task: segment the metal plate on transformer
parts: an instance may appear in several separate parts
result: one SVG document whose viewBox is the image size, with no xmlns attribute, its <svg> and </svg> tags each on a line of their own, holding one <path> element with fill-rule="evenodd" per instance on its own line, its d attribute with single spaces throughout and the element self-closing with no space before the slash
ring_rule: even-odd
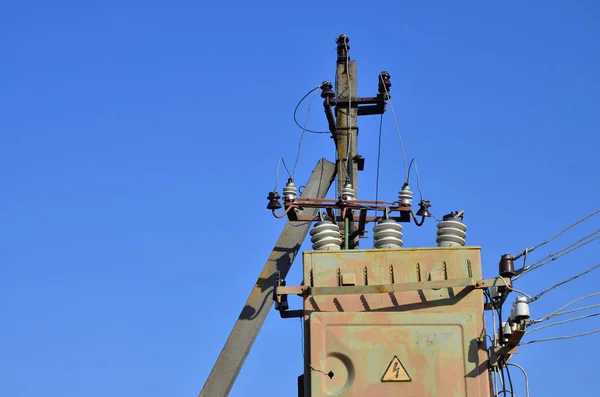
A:
<svg viewBox="0 0 600 397">
<path fill-rule="evenodd" d="M 304 301 L 305 323 L 305 396 L 384 397 L 400 396 L 425 397 L 490 397 L 490 379 L 487 370 L 485 345 L 479 345 L 478 340 L 484 332 L 482 291 L 468 287 L 456 287 L 400 292 L 306 296 Z M 396 284 L 482 277 L 479 247 L 461 247 L 457 248 L 419 248 L 339 251 L 310 251 L 304 253 L 304 276 L 312 287 L 328 287 Z M 331 379 L 319 371 L 335 373 Z"/>
<path fill-rule="evenodd" d="M 396 396 L 443 397 L 466 396 L 482 396 L 487 384 L 478 385 L 478 374 L 477 341 L 469 338 L 475 331 L 474 315 L 463 314 L 402 313 L 313 313 L 310 318 L 311 367 L 326 372 L 332 371 L 335 375 L 330 379 L 312 371 L 311 396 L 377 397 Z M 397 367 L 399 377 L 403 382 L 385 381 L 384 377 L 390 368 L 390 358 L 398 357 L 402 367 Z"/>
</svg>

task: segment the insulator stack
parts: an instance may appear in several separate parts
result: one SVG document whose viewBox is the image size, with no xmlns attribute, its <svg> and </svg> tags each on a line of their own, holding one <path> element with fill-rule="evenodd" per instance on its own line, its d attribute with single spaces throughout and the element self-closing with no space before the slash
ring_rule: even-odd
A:
<svg viewBox="0 0 600 397">
<path fill-rule="evenodd" d="M 318 221 L 310 232 L 312 245 L 313 250 L 340 250 L 341 248 L 342 241 L 338 225 L 328 220 Z"/>
<path fill-rule="evenodd" d="M 402 205 L 411 206 L 412 202 L 413 194 L 408 184 L 404 184 L 401 190 L 398 195 L 399 203 Z"/>
<path fill-rule="evenodd" d="M 292 179 L 290 178 L 287 183 L 283 190 L 283 194 L 284 200 L 289 201 L 294 201 L 297 197 L 297 189 L 294 184 Z"/>
<path fill-rule="evenodd" d="M 464 246 L 466 242 L 466 232 L 467 228 L 465 224 L 461 221 L 463 212 L 459 211 L 458 213 L 452 213 L 444 216 L 442 220 L 438 224 L 437 236 L 436 242 L 438 243 L 438 247 L 443 247 Z"/>
<path fill-rule="evenodd" d="M 384 219 L 373 228 L 374 234 L 374 246 L 376 249 L 387 248 L 399 248 L 403 246 L 402 236 L 403 238 L 402 230 L 402 226 L 392 219 Z"/>
<path fill-rule="evenodd" d="M 355 198 L 355 191 L 350 183 L 346 183 L 342 189 L 342 195 L 341 199 L 345 201 L 352 200 L 356 199 Z"/>
</svg>

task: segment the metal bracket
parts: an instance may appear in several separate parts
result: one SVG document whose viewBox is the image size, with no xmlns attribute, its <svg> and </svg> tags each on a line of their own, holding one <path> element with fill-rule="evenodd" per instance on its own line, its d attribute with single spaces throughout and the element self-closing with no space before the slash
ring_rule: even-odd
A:
<svg viewBox="0 0 600 397">
<path fill-rule="evenodd" d="M 470 287 L 474 289 L 483 289 L 488 288 L 497 284 L 501 277 L 479 280 L 472 278 L 468 278 L 419 282 L 378 285 L 348 286 L 328 287 L 290 286 L 279 286 L 275 288 L 274 293 L 276 295 L 295 294 L 303 296 L 333 295 L 362 294 L 374 294 L 396 292 L 401 292 L 447 288 L 463 288 Z"/>
<path fill-rule="evenodd" d="M 500 360 L 507 362 L 513 354 L 517 354 L 517 347 L 526 332 L 525 327 L 524 325 L 520 328 L 514 330 L 512 335 L 504 346 L 497 346 L 490 349 L 489 354 L 489 366 L 492 367 L 496 366 Z"/>
</svg>

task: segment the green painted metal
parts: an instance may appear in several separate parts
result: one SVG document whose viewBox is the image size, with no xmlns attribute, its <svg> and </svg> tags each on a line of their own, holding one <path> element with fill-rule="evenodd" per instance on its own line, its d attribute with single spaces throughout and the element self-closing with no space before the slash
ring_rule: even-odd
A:
<svg viewBox="0 0 600 397">
<path fill-rule="evenodd" d="M 344 218 L 344 245 L 345 250 L 348 250 L 349 248 L 349 243 L 350 239 L 349 232 L 350 227 L 349 226 L 349 220 L 348 218 Z"/>
</svg>

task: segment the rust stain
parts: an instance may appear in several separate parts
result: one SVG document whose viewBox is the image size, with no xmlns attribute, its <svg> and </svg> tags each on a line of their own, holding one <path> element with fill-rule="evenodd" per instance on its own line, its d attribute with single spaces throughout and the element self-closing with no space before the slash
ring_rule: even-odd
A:
<svg viewBox="0 0 600 397">
<path fill-rule="evenodd" d="M 388 293 L 305 297 L 305 332 L 306 348 L 305 379 L 310 379 L 305 390 L 307 396 L 386 396 L 409 395 L 451 397 L 456 396 L 489 397 L 489 373 L 477 369 L 487 359 L 485 345 L 476 341 L 484 331 L 483 315 L 483 291 L 469 287 L 461 287 L 422 291 L 412 291 Z M 341 273 L 346 284 L 364 285 L 368 282 L 371 286 L 418 282 L 422 279 L 482 279 L 479 247 L 464 247 L 450 249 L 442 248 L 332 251 L 328 252 L 310 251 L 304 253 L 304 280 L 311 279 L 315 287 L 337 287 Z M 411 382 L 382 382 L 382 376 L 396 355 L 410 375 Z M 336 373 L 332 379 L 322 376 L 311 376 L 309 365 Z M 369 276 L 365 278 L 365 266 Z"/>
</svg>

